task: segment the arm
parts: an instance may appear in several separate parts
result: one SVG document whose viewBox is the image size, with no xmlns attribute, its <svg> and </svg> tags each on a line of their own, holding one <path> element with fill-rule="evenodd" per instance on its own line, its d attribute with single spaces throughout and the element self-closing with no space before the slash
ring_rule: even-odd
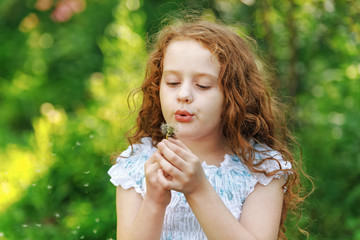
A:
<svg viewBox="0 0 360 240">
<path fill-rule="evenodd" d="M 164 157 L 158 160 L 160 165 L 172 178 L 159 177 L 159 181 L 164 188 L 171 189 L 178 191 L 183 192 L 188 202 L 205 233 L 208 239 L 276 239 L 277 237 L 282 207 L 283 192 L 281 187 L 283 182 L 275 179 L 267 186 L 257 185 L 254 191 L 249 195 L 244 204 L 242 217 L 239 222 L 229 211 L 206 178 L 198 158 L 192 154 L 190 150 L 179 141 L 172 140 L 170 141 L 165 140 L 163 143 L 158 145 Z"/>
<path fill-rule="evenodd" d="M 171 197 L 170 191 L 163 189 L 157 181 L 159 166 L 156 162 L 155 159 L 158 154 L 156 151 L 145 163 L 145 171 L 147 191 L 144 199 L 132 188 L 126 190 L 119 186 L 116 193 L 117 219 L 117 240 L 134 240 L 139 239 L 143 240 L 150 239 L 148 240 L 160 239 L 164 216 L 166 207 L 170 201 Z"/>
<path fill-rule="evenodd" d="M 201 191 L 186 195 L 186 198 L 194 213 L 208 238 L 213 239 L 277 239 L 282 207 L 283 193 L 281 180 L 273 180 L 268 186 L 264 186 L 257 184 L 254 191 L 249 195 L 245 202 L 241 216 L 240 222 L 236 219 L 226 207 L 211 185 L 208 182 Z"/>
</svg>

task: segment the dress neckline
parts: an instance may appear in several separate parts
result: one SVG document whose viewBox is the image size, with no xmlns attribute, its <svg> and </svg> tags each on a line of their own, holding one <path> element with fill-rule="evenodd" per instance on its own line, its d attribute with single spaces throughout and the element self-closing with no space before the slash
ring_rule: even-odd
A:
<svg viewBox="0 0 360 240">
<path fill-rule="evenodd" d="M 224 167 L 230 165 L 234 158 L 236 158 L 238 159 L 236 155 L 225 154 L 224 157 L 223 161 L 220 162 L 219 166 L 211 164 L 207 164 L 206 161 L 203 161 L 202 164 L 203 168 L 214 169 L 219 169 Z"/>
</svg>

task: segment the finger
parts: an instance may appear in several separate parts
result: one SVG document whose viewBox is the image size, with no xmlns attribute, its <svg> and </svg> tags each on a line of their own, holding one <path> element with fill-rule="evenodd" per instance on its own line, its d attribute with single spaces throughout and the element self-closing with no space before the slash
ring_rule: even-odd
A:
<svg viewBox="0 0 360 240">
<path fill-rule="evenodd" d="M 167 179 L 164 175 L 162 170 L 160 168 L 157 172 L 158 181 L 159 183 L 164 189 L 169 190 L 173 190 L 177 189 L 176 186 L 177 185 L 175 181 L 172 180 L 174 179 Z"/>
<path fill-rule="evenodd" d="M 160 165 L 156 162 L 152 163 L 151 161 L 147 161 L 146 163 L 145 161 L 145 176 L 151 177 L 149 176 L 151 176 L 155 173 L 156 173 L 157 170 L 160 169 Z"/>
<path fill-rule="evenodd" d="M 191 150 L 186 147 L 181 141 L 177 140 L 175 140 L 179 142 L 172 142 L 167 140 L 163 140 L 163 142 L 167 145 L 169 149 L 186 162 L 188 162 L 192 160 L 196 157 L 191 151 Z M 182 167 L 185 167 L 186 169 L 187 165 L 186 165 Z M 181 169 L 184 170 L 184 168 Z"/>
<path fill-rule="evenodd" d="M 149 160 L 151 163 L 155 163 L 156 161 L 157 156 L 161 155 L 161 153 L 158 148 L 150 157 Z"/>
<path fill-rule="evenodd" d="M 167 140 L 185 149 L 189 151 L 192 151 L 180 140 L 172 138 L 168 138 Z"/>
<path fill-rule="evenodd" d="M 178 178 L 182 177 L 183 173 L 175 166 L 168 161 L 168 160 L 161 156 L 160 155 L 157 159 L 157 163 L 159 164 L 161 169 L 166 172 L 166 173 L 174 178 Z"/>
<path fill-rule="evenodd" d="M 171 143 L 163 139 L 163 141 L 158 144 L 158 148 L 163 156 L 164 156 L 164 158 L 177 168 L 182 171 L 187 167 L 186 164 L 186 160 L 181 158 L 177 153 L 181 150 L 180 149 L 180 147 L 176 147 L 178 148 L 177 150 L 175 147 L 171 147 L 174 149 L 171 149 L 169 145 Z"/>
<path fill-rule="evenodd" d="M 160 168 L 156 171 L 158 172 L 160 170 L 162 174 L 165 178 L 166 179 L 170 181 L 174 178 L 162 169 Z"/>
</svg>

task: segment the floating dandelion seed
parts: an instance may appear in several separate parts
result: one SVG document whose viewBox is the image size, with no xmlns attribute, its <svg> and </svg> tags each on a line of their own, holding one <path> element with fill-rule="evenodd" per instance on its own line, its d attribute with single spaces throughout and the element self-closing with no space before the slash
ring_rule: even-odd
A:
<svg viewBox="0 0 360 240">
<path fill-rule="evenodd" d="M 27 228 L 29 226 L 26 224 L 22 224 L 22 227 Z"/>
<path fill-rule="evenodd" d="M 83 234 L 80 238 L 80 239 L 84 239 L 85 237 Z"/>
<path fill-rule="evenodd" d="M 34 225 L 38 226 L 36 227 L 41 227 L 42 225 L 38 223 Z"/>
<path fill-rule="evenodd" d="M 47 187 L 49 190 L 53 188 L 51 187 L 53 186 L 49 185 Z"/>
<path fill-rule="evenodd" d="M 168 139 L 168 137 L 175 137 L 175 131 L 176 131 L 175 127 L 174 127 L 169 124 L 163 123 L 161 125 L 161 130 L 164 135 L 165 135 L 166 139 Z"/>
<path fill-rule="evenodd" d="M 93 231 L 95 235 L 97 233 L 97 229 L 95 229 Z"/>
<path fill-rule="evenodd" d="M 84 174 L 89 174 L 91 172 L 89 171 L 85 171 Z"/>
<path fill-rule="evenodd" d="M 100 220 L 99 218 L 96 218 L 95 221 L 96 222 L 98 223 Z"/>
<path fill-rule="evenodd" d="M 84 186 L 84 187 L 88 187 L 89 185 L 89 183 L 85 183 Z"/>
<path fill-rule="evenodd" d="M 59 213 L 55 213 L 55 217 L 58 218 L 60 217 L 60 214 Z"/>
<path fill-rule="evenodd" d="M 90 135 L 89 138 L 94 138 L 94 135 Z"/>
<path fill-rule="evenodd" d="M 80 229 L 80 226 L 79 225 L 75 228 Z"/>
<path fill-rule="evenodd" d="M 82 145 L 81 144 L 81 143 L 77 141 L 76 144 L 78 146 Z"/>
</svg>

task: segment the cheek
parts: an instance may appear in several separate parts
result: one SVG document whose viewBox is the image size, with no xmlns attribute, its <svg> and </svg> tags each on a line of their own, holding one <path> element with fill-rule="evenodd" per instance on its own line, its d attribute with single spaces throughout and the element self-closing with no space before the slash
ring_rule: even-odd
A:
<svg viewBox="0 0 360 240">
<path fill-rule="evenodd" d="M 215 101 L 214 101 L 212 106 L 212 110 L 214 114 L 214 116 L 213 114 L 214 119 L 220 120 L 221 116 L 221 115 L 223 111 L 224 100 L 222 96 L 220 97 Z"/>
<path fill-rule="evenodd" d="M 166 119 L 169 111 L 169 100 L 166 94 L 167 93 L 165 93 L 160 89 L 159 96 L 160 98 L 160 102 L 161 110 L 165 119 Z"/>
</svg>

